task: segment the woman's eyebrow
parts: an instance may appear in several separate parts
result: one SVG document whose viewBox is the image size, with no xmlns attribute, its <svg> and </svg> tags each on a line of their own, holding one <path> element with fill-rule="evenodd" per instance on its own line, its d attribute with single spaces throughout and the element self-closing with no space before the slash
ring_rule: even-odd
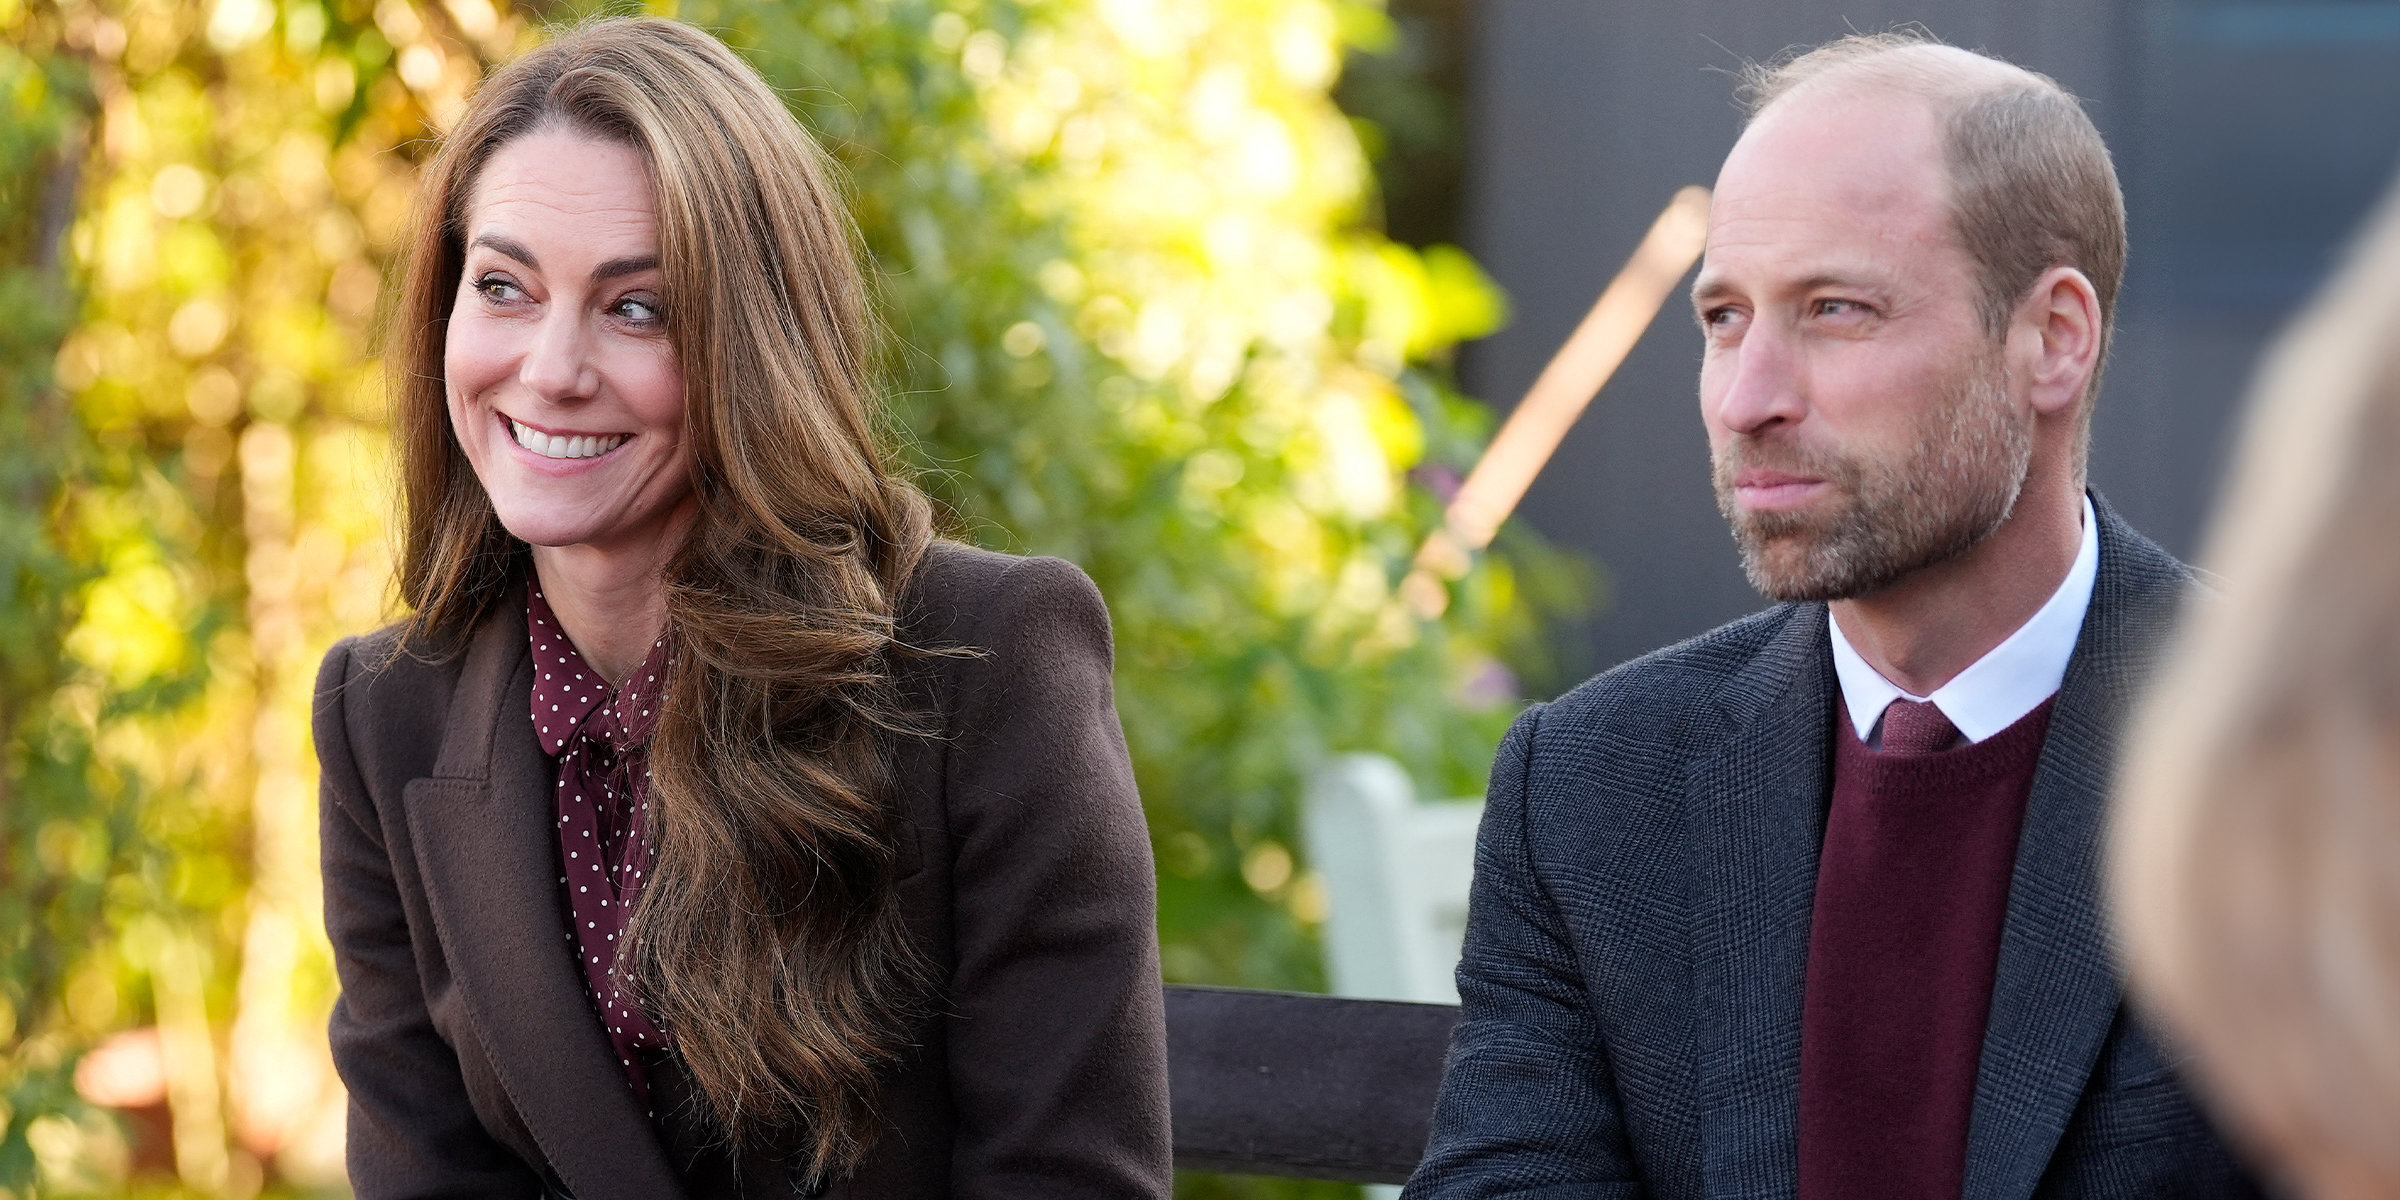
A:
<svg viewBox="0 0 2400 1200">
<path fill-rule="evenodd" d="M 606 281 L 626 275 L 655 268 L 659 265 L 656 256 L 642 256 L 610 260 L 599 265 L 593 271 L 591 277 L 594 282 Z"/>
<path fill-rule="evenodd" d="M 531 268 L 539 270 L 538 259 L 528 248 L 513 240 L 497 234 L 483 233 L 474 238 L 469 245 L 487 247 L 507 257 L 512 258 Z"/>
<path fill-rule="evenodd" d="M 489 248 L 502 255 L 514 259 L 535 270 L 540 270 L 538 258 L 531 250 L 522 244 L 500 234 L 484 233 L 474 238 L 469 245 Z M 659 262 L 655 254 L 615 259 L 600 263 L 591 273 L 592 280 L 599 282 L 656 268 Z"/>
</svg>

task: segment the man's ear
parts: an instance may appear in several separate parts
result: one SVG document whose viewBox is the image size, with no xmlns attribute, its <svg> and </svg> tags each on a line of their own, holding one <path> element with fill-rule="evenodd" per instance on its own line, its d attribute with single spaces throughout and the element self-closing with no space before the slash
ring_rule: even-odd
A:
<svg viewBox="0 0 2400 1200">
<path fill-rule="evenodd" d="M 2019 307 L 2011 338 L 2032 351 L 2029 399 L 2038 413 L 2052 415 L 2072 410 L 2083 398 L 2087 384 L 2099 367 L 2104 328 L 2096 290 L 2086 275 L 2076 268 L 2060 266 L 2045 271 L 2036 281 Z"/>
</svg>

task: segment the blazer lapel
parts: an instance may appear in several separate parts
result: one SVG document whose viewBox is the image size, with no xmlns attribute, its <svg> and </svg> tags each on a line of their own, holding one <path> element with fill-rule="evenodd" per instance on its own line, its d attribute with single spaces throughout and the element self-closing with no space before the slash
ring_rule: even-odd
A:
<svg viewBox="0 0 2400 1200">
<path fill-rule="evenodd" d="M 548 800 L 554 782 L 533 730 L 529 708 L 531 673 L 519 597 L 485 618 L 472 638 L 453 702 L 442 754 L 432 777 L 412 781 L 404 792 L 407 818 L 440 940 L 483 1046 L 528 1129 L 565 1185 L 579 1199 L 681 1197 L 684 1191 L 626 1081 L 585 993 L 556 895 L 557 855 Z"/>
<path fill-rule="evenodd" d="M 2028 801 L 2014 870 L 1969 1134 L 1965 1200 L 2022 1200 L 2033 1193 L 2082 1094 L 2121 1000 L 2100 884 L 2103 826 L 2119 741 L 2130 707 L 2163 645 L 2192 576 L 2180 563 L 2136 533 L 2094 495 L 2102 542 L 2094 593 L 2054 709 Z"/>
<path fill-rule="evenodd" d="M 1715 698 L 1724 718 L 1686 776 L 1686 806 L 1695 880 L 1694 1019 L 1706 1191 L 1711 1197 L 1787 1198 L 1796 1192 L 1797 1109 L 1803 988 L 1827 783 L 1834 684 L 1824 607 L 1798 604 L 1765 647 L 1723 685 Z"/>
</svg>

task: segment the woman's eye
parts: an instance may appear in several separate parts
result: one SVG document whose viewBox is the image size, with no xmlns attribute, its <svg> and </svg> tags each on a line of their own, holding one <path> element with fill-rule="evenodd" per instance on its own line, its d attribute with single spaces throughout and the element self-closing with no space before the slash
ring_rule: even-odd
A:
<svg viewBox="0 0 2400 1200">
<path fill-rule="evenodd" d="M 475 280 L 474 289 L 487 300 L 501 302 L 512 301 L 523 297 L 523 290 L 513 281 L 504 276 L 488 275 Z"/>
<path fill-rule="evenodd" d="M 663 322 L 663 310 L 655 302 L 627 296 L 616 304 L 613 311 L 619 316 L 631 322 L 642 324 L 655 324 Z"/>
</svg>

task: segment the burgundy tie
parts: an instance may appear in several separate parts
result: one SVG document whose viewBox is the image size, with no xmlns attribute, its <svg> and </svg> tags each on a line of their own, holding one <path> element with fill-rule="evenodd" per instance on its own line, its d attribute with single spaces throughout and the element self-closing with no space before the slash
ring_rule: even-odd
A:
<svg viewBox="0 0 2400 1200">
<path fill-rule="evenodd" d="M 1896 699 L 1887 706 L 1882 719 L 1881 753 L 1919 755 L 1948 750 L 1957 740 L 1960 733 L 1934 702 Z"/>
</svg>

